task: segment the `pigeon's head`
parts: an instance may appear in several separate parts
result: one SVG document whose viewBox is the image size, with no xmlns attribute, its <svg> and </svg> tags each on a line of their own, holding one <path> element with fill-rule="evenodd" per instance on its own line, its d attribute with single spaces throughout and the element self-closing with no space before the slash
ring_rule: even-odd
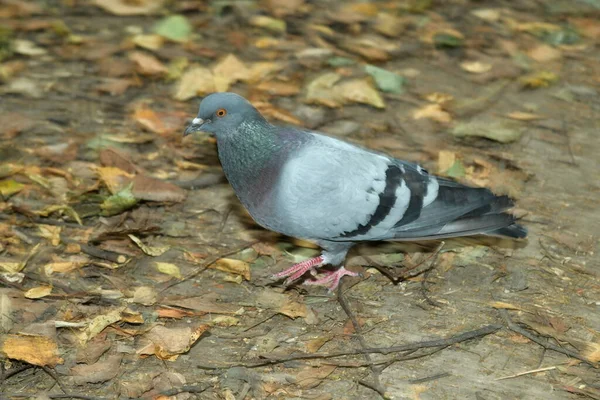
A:
<svg viewBox="0 0 600 400">
<path fill-rule="evenodd" d="M 234 93 L 226 92 L 210 94 L 202 100 L 197 117 L 193 119 L 192 123 L 185 129 L 184 136 L 200 131 L 207 132 L 217 136 L 225 135 L 232 132 L 235 132 L 242 122 L 261 122 L 265 120 L 258 111 L 243 97 Z"/>
</svg>

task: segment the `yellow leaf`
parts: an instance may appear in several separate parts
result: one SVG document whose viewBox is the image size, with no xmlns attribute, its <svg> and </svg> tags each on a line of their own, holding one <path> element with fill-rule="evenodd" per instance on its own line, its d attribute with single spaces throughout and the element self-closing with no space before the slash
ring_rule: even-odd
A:
<svg viewBox="0 0 600 400">
<path fill-rule="evenodd" d="M 228 258 L 223 258 L 216 261 L 211 267 L 226 272 L 236 274 L 243 276 L 245 280 L 250 280 L 250 265 L 246 262 L 240 260 Z"/>
<path fill-rule="evenodd" d="M 114 167 L 101 167 L 97 168 L 97 172 L 100 178 L 104 183 L 112 194 L 114 194 L 125 188 L 131 181 L 133 179 L 134 175 L 126 172 L 121 169 Z"/>
<path fill-rule="evenodd" d="M 416 120 L 426 118 L 434 120 L 441 123 L 448 123 L 452 121 L 451 115 L 447 112 L 443 110 L 440 104 L 428 104 L 413 112 L 413 118 Z"/>
<path fill-rule="evenodd" d="M 522 84 L 525 88 L 529 88 L 533 89 L 541 87 L 547 87 L 549 86 L 558 80 L 558 76 L 554 73 L 549 71 L 537 71 L 521 78 L 520 80 Z"/>
<path fill-rule="evenodd" d="M 173 97 L 177 100 L 184 101 L 189 99 L 198 95 L 203 95 L 214 92 L 216 91 L 215 82 L 212 72 L 208 69 L 203 67 L 193 67 L 184 72 L 176 85 Z"/>
<path fill-rule="evenodd" d="M 585 350 L 582 355 L 587 359 L 593 363 L 597 363 L 600 362 L 600 343 L 591 342 L 587 342 Z"/>
<path fill-rule="evenodd" d="M 52 286 L 43 285 L 45 286 L 40 286 L 32 288 L 26 291 L 24 294 L 25 297 L 31 299 L 36 299 L 44 297 L 49 295 L 52 291 Z"/>
<path fill-rule="evenodd" d="M 36 335 L 8 335 L 5 340 L 2 346 L 2 352 L 8 358 L 23 361 L 32 365 L 54 367 L 58 364 L 63 364 L 63 359 L 59 357 L 58 347 L 55 341 L 48 337 Z"/>
<path fill-rule="evenodd" d="M 163 254 L 170 249 L 170 245 L 160 246 L 153 246 L 153 247 L 145 245 L 140 239 L 133 235 L 129 233 L 129 238 L 140 247 L 141 250 L 146 254 L 154 257 L 159 256 Z"/>
<path fill-rule="evenodd" d="M 246 81 L 249 77 L 249 70 L 234 54 L 229 54 L 218 63 L 213 68 L 214 84 L 217 91 L 227 91 L 231 85 L 239 81 Z"/>
<path fill-rule="evenodd" d="M 108 326 L 116 322 L 121 320 L 121 314 L 126 307 L 119 307 L 121 308 L 114 309 L 105 314 L 97 316 L 92 319 L 84 330 L 78 335 L 80 340 L 82 344 L 86 343 L 91 339 L 100 333 Z"/>
<path fill-rule="evenodd" d="M 460 65 L 462 69 L 468 72 L 476 74 L 484 73 L 489 71 L 492 69 L 492 65 L 490 64 L 478 61 L 465 61 L 460 64 Z"/>
<path fill-rule="evenodd" d="M 6 198 L 21 191 L 25 186 L 25 185 L 15 181 L 16 180 L 9 179 L 11 180 L 6 180 L 0 181 L 0 196 Z"/>
<path fill-rule="evenodd" d="M 336 91 L 340 94 L 342 98 L 348 101 L 353 102 L 361 103 L 373 106 L 377 108 L 385 108 L 385 104 L 379 92 L 368 82 L 362 79 L 356 79 L 341 83 L 341 84 L 336 87 Z"/>
<path fill-rule="evenodd" d="M 49 225 L 39 225 L 38 228 L 40 232 L 40 236 L 50 241 L 52 245 L 56 247 L 60 244 L 60 239 L 61 227 L 57 226 Z"/>
<path fill-rule="evenodd" d="M 23 263 L 19 262 L 0 262 L 0 269 L 4 271 L 5 272 L 13 274 L 19 272 L 23 269 L 25 265 Z"/>
<path fill-rule="evenodd" d="M 182 279 L 182 276 L 179 267 L 176 265 L 171 263 L 161 262 L 155 262 L 158 271 L 165 274 L 172 276 L 178 279 Z"/>
<path fill-rule="evenodd" d="M 342 106 L 342 101 L 338 96 L 337 92 L 333 90 L 334 85 L 341 79 L 341 75 L 334 73 L 326 73 L 319 76 L 310 82 L 307 87 L 306 102 L 313 104 L 321 104 L 333 108 Z"/>
<path fill-rule="evenodd" d="M 44 271 L 46 275 L 50 275 L 54 273 L 67 273 L 75 270 L 80 268 L 84 266 L 89 262 L 85 261 L 59 261 L 55 262 L 49 263 L 44 266 Z"/>
<path fill-rule="evenodd" d="M 524 121 L 529 121 L 542 119 L 546 118 L 543 116 L 531 113 L 518 111 L 510 112 L 507 116 L 512 119 Z"/>
</svg>

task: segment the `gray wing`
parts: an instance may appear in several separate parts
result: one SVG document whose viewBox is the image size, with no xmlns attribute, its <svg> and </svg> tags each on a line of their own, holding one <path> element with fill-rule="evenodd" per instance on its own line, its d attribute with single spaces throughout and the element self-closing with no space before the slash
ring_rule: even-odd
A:
<svg viewBox="0 0 600 400">
<path fill-rule="evenodd" d="M 390 238 L 396 224 L 402 220 L 407 211 L 412 211 L 416 204 L 427 205 L 435 199 L 438 181 L 416 165 L 401 162 L 385 155 L 376 153 L 326 136 L 314 134 L 310 141 L 287 161 L 281 173 L 276 195 L 277 213 L 280 226 L 278 230 L 289 235 L 312 239 L 348 241 L 379 240 Z"/>
<path fill-rule="evenodd" d="M 481 233 L 525 237 L 526 231 L 514 223 L 514 217 L 502 212 L 513 205 L 507 196 L 495 196 L 491 191 L 481 188 L 473 188 L 448 180 L 433 176 L 415 164 L 405 162 L 325 136 L 314 134 L 311 140 L 289 159 L 281 173 L 276 198 L 279 231 L 288 235 L 310 239 L 335 241 L 403 240 L 438 238 L 471 235 Z"/>
</svg>

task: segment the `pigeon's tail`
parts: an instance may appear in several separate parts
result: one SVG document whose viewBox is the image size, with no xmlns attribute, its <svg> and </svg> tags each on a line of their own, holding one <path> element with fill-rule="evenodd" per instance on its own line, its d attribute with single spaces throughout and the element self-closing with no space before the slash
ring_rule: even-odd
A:
<svg viewBox="0 0 600 400">
<path fill-rule="evenodd" d="M 472 188 L 444 179 L 439 179 L 440 186 L 436 200 L 422 209 L 420 217 L 410 224 L 399 227 L 394 236 L 394 240 L 438 239 L 481 234 L 485 235 L 515 238 L 525 238 L 527 234 L 527 229 L 517 223 L 515 216 L 504 211 L 514 206 L 512 199 L 507 196 L 497 196 L 487 189 L 481 188 Z"/>
</svg>

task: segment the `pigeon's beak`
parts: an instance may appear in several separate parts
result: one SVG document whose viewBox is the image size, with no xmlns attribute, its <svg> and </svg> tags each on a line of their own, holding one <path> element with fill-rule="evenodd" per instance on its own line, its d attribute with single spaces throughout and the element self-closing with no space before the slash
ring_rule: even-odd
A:
<svg viewBox="0 0 600 400">
<path fill-rule="evenodd" d="M 205 121 L 203 119 L 199 118 L 194 118 L 191 123 L 185 130 L 183 135 L 184 137 L 196 132 L 202 131 L 202 125 L 203 125 Z"/>
</svg>

